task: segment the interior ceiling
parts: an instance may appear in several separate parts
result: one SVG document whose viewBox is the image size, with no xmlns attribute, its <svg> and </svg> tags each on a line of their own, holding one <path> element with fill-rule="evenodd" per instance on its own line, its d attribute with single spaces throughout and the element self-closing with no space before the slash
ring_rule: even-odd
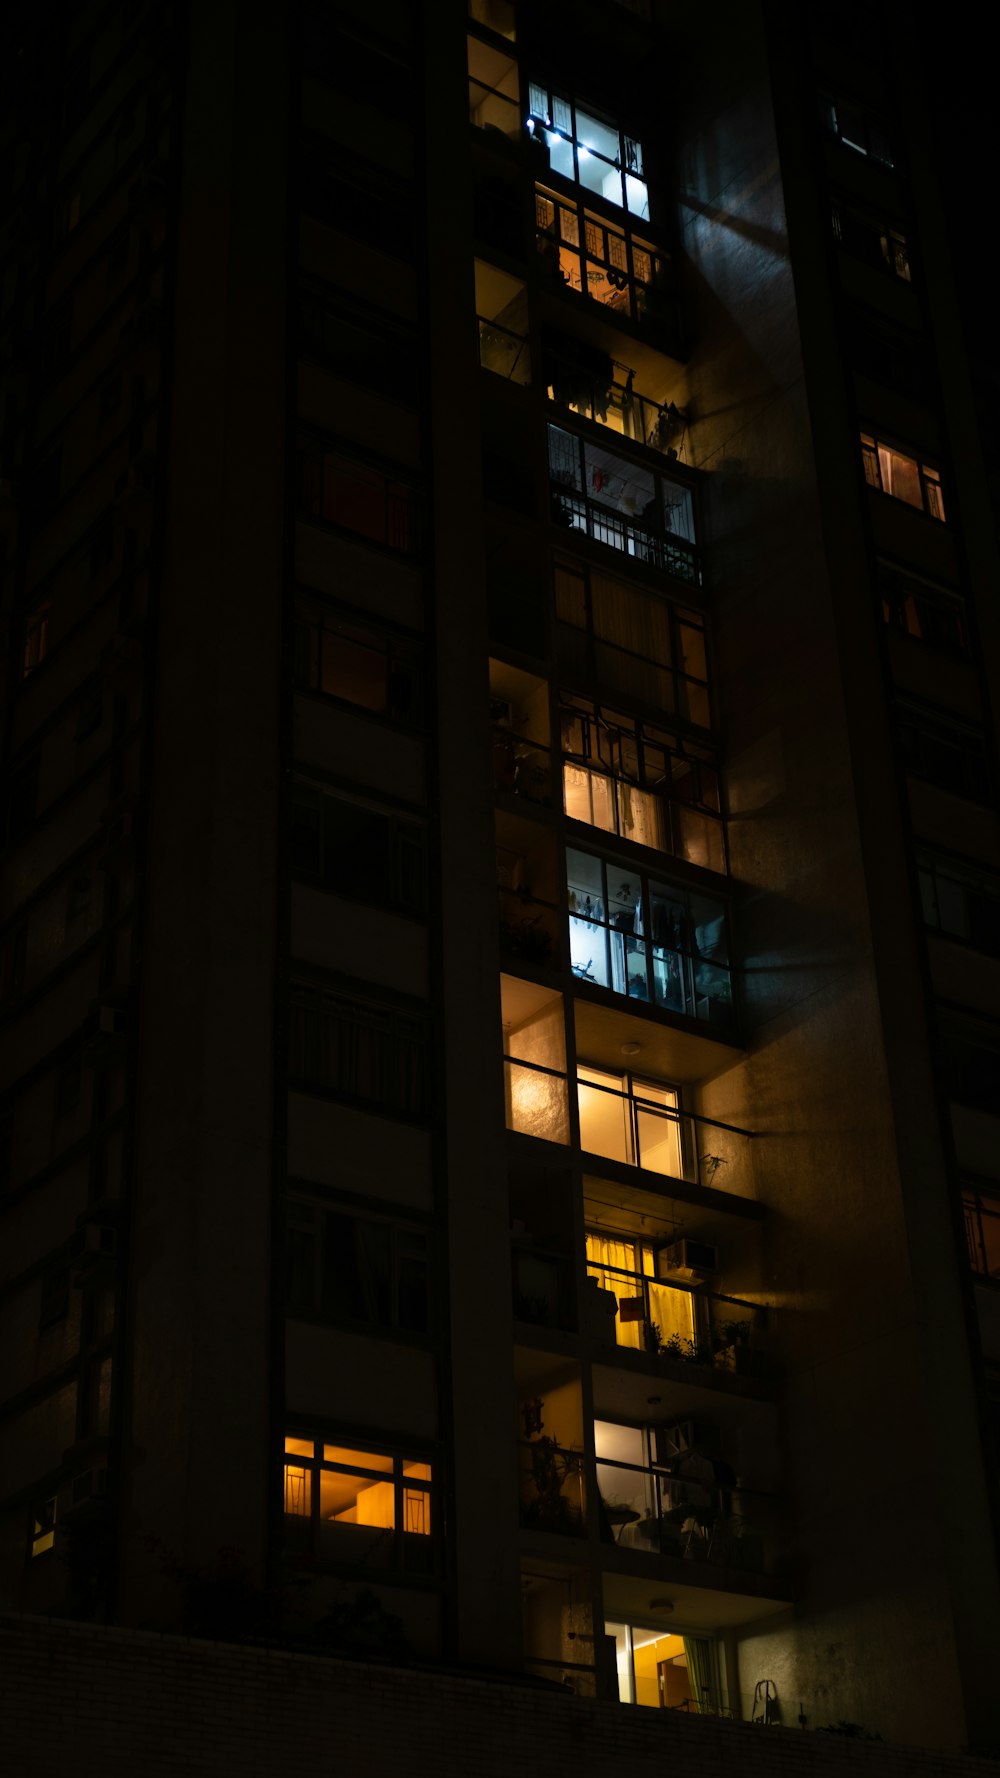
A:
<svg viewBox="0 0 1000 1778">
<path fill-rule="evenodd" d="M 638 1075 L 670 1082 L 704 1081 L 732 1066 L 742 1056 L 739 1048 L 718 1039 L 675 1030 L 659 1019 L 648 1019 L 615 1006 L 600 1005 L 578 994 L 574 996 L 577 1058 L 620 1075 L 626 1068 Z M 623 1044 L 637 1044 L 636 1052 L 623 1057 Z"/>
<path fill-rule="evenodd" d="M 718 1631 L 790 1610 L 787 1600 L 724 1591 L 703 1585 L 698 1586 L 630 1575 L 605 1573 L 603 1584 L 605 1620 L 631 1622 L 666 1634 L 677 1633 L 680 1627 Z M 672 1609 L 668 1610 L 653 1601 L 671 1600 Z"/>
</svg>

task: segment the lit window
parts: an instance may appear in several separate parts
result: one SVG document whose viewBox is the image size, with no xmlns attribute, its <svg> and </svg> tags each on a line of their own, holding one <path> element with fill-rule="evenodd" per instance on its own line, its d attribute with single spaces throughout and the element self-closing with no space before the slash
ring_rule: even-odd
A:
<svg viewBox="0 0 1000 1778">
<path fill-rule="evenodd" d="M 655 726 L 576 697 L 566 697 L 560 713 L 564 808 L 568 817 L 602 829 L 652 849 L 674 853 L 704 867 L 724 872 L 725 853 L 718 773 L 709 750 Z"/>
<path fill-rule="evenodd" d="M 284 1489 L 286 1540 L 292 1547 L 309 1547 L 319 1560 L 342 1566 L 387 1567 L 426 1571 L 433 1563 L 432 1539 L 434 1528 L 433 1479 L 431 1462 L 418 1456 L 308 1440 L 292 1434 L 285 1439 Z"/>
<path fill-rule="evenodd" d="M 573 102 L 533 82 L 529 86 L 528 131 L 545 145 L 551 170 L 576 183 L 608 203 L 649 221 L 649 198 L 641 142 L 623 133 L 615 122 L 600 113 L 576 106 Z"/>
<path fill-rule="evenodd" d="M 680 1112 L 680 1096 L 677 1088 L 627 1075 L 612 1074 L 582 1063 L 576 1068 L 581 1147 L 587 1152 L 676 1178 L 685 1177 L 685 1128 Z"/>
<path fill-rule="evenodd" d="M 577 980 L 705 1022 L 729 1024 L 733 1016 L 725 905 L 720 900 L 675 886 L 654 882 L 633 867 L 572 849 L 567 851 L 567 881 L 571 967 Z"/>
<path fill-rule="evenodd" d="M 581 532 L 615 550 L 686 581 L 698 583 L 700 571 L 695 544 L 694 502 L 691 488 L 675 476 L 662 475 L 642 464 L 581 436 L 550 424 L 547 428 L 552 522 L 564 528 Z"/>
<path fill-rule="evenodd" d="M 945 511 L 939 470 L 865 433 L 861 433 L 860 438 L 865 477 L 869 486 L 924 512 L 937 521 L 945 522 Z"/>
<path fill-rule="evenodd" d="M 37 1505 L 32 1516 L 31 1555 L 32 1559 L 40 1556 L 54 1548 L 57 1511 L 57 1499 L 52 1497 Z"/>
<path fill-rule="evenodd" d="M 287 1273 L 286 1298 L 289 1313 L 318 1318 L 336 1324 L 375 1326 L 410 1334 L 426 1334 L 430 1324 L 430 1239 L 426 1230 L 383 1219 L 375 1219 L 294 1199 L 288 1204 L 286 1238 Z"/>
</svg>

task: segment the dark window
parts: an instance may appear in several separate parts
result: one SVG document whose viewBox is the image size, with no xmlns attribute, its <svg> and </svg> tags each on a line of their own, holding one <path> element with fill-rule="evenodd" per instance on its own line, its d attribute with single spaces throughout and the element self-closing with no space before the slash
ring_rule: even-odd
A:
<svg viewBox="0 0 1000 1778">
<path fill-rule="evenodd" d="M 430 1244 L 426 1230 L 293 1200 L 287 1210 L 287 1304 L 290 1312 L 317 1316 L 332 1322 L 380 1327 L 415 1334 L 427 1334 L 430 1324 Z"/>
<path fill-rule="evenodd" d="M 1000 955 L 1000 882 L 975 866 L 925 853 L 918 859 L 918 871 L 924 919 L 927 925 L 993 955 Z"/>
<path fill-rule="evenodd" d="M 421 1016 L 403 1012 L 386 1004 L 304 984 L 292 984 L 290 1008 L 289 1067 L 292 1078 L 310 1086 L 328 1089 L 346 1098 L 409 1116 L 421 1116 L 425 1108 L 426 1022 Z"/>
<path fill-rule="evenodd" d="M 838 197 L 832 200 L 831 222 L 835 240 L 851 255 L 906 282 L 910 282 L 912 276 L 911 257 L 906 237 L 901 230 L 873 213 L 862 209 L 853 203 Z"/>
<path fill-rule="evenodd" d="M 17 998 L 23 990 L 27 956 L 28 923 L 24 920 L 0 944 L 0 1004 Z"/>
<path fill-rule="evenodd" d="M 422 713 L 422 670 L 417 642 L 339 618 L 335 614 L 312 611 L 302 604 L 295 619 L 293 671 L 297 685 L 377 714 L 412 725 L 419 723 Z"/>
<path fill-rule="evenodd" d="M 301 784 L 293 791 L 291 849 L 292 874 L 301 880 L 312 881 L 351 900 L 418 913 L 424 909 L 425 830 L 414 823 L 363 804 L 343 800 Z"/>
<path fill-rule="evenodd" d="M 968 1258 L 971 1269 L 978 1277 L 1000 1281 L 1000 1193 L 983 1193 L 979 1188 L 963 1189 L 963 1206 Z"/>
<path fill-rule="evenodd" d="M 313 150 L 306 159 L 300 184 L 300 199 L 304 209 L 358 240 L 397 258 L 410 261 L 415 255 L 417 210 L 411 191 L 403 184 L 367 165 L 346 166 L 342 155 L 335 163 L 324 165 L 320 157 L 321 151 Z"/>
<path fill-rule="evenodd" d="M 7 838 L 9 845 L 17 844 L 30 830 L 36 818 L 39 786 L 39 763 L 37 759 L 11 779 L 7 807 Z"/>
<path fill-rule="evenodd" d="M 823 127 L 844 146 L 890 170 L 895 166 L 895 154 L 883 119 L 877 109 L 848 95 L 825 92 L 820 97 L 820 114 Z"/>
<path fill-rule="evenodd" d="M 303 293 L 299 300 L 299 336 L 301 349 L 323 360 L 346 376 L 401 403 L 412 404 L 416 397 L 417 379 L 416 341 L 402 333 L 398 325 L 374 312 L 361 312 L 352 308 L 346 296 L 337 301 L 312 293 Z"/>
<path fill-rule="evenodd" d="M 70 1275 L 68 1268 L 64 1266 L 55 1269 L 44 1276 L 41 1285 L 39 1315 L 39 1331 L 67 1317 L 69 1307 Z"/>
<path fill-rule="evenodd" d="M 1000 1115 L 1000 1031 L 952 1027 L 941 1031 L 942 1080 L 947 1097 L 959 1103 Z"/>
<path fill-rule="evenodd" d="M 83 688 L 78 705 L 76 735 L 77 740 L 84 740 L 100 728 L 103 715 L 103 687 L 99 681 L 94 681 Z"/>
<path fill-rule="evenodd" d="M 34 609 L 28 616 L 25 626 L 24 651 L 22 661 L 22 677 L 26 678 L 42 664 L 48 652 L 49 623 L 51 610 L 51 601 L 45 601 Z"/>
<path fill-rule="evenodd" d="M 82 1058 L 79 1051 L 65 1060 L 57 1069 L 54 1079 L 54 1112 L 56 1117 L 71 1115 L 79 1106 L 82 1088 Z"/>
<path fill-rule="evenodd" d="M 911 705 L 899 703 L 897 707 L 897 721 L 905 769 L 914 776 L 942 788 L 978 801 L 988 801 L 990 794 L 990 775 L 987 760 L 985 738 L 982 730 L 955 722 Z"/>
<path fill-rule="evenodd" d="M 878 582 L 882 597 L 883 618 L 886 624 L 919 641 L 948 652 L 965 655 L 968 651 L 968 631 L 964 600 L 956 591 L 881 558 L 878 563 Z"/>
<path fill-rule="evenodd" d="M 298 455 L 298 502 L 300 510 L 309 516 L 340 527 L 404 555 L 415 556 L 421 549 L 421 505 L 418 490 L 400 478 L 318 446 L 301 446 Z"/>
<path fill-rule="evenodd" d="M 610 691 L 622 693 L 663 713 L 706 729 L 711 725 L 705 622 L 702 614 L 614 576 L 581 564 L 555 561 L 555 611 L 560 630 L 560 657 Z M 586 633 L 587 644 L 577 649 L 571 631 Z"/>
</svg>

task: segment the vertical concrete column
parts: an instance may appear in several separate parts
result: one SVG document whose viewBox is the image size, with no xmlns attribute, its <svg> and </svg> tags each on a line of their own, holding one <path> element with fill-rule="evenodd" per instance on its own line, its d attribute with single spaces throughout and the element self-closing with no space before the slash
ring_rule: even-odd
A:
<svg viewBox="0 0 1000 1778">
<path fill-rule="evenodd" d="M 212 1567 L 225 1546 L 241 1549 L 254 1576 L 264 1573 L 268 1463 L 269 1285 L 273 996 L 280 616 L 284 511 L 284 392 L 286 269 L 287 15 L 262 0 L 201 0 L 188 11 L 189 40 L 173 315 L 169 463 L 157 635 L 155 729 L 148 828 L 130 1330 L 131 1370 L 126 1382 L 123 1616 L 154 1621 L 171 1609 L 157 1559 L 143 1545 L 153 1531 L 169 1551 Z"/>
</svg>

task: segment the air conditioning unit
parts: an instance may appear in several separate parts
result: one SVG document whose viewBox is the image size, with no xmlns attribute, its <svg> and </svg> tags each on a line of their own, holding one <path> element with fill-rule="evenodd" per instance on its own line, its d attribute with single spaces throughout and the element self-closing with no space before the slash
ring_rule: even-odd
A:
<svg viewBox="0 0 1000 1778">
<path fill-rule="evenodd" d="M 700 1280 L 718 1272 L 718 1253 L 714 1246 L 702 1241 L 684 1237 L 661 1249 L 658 1254 L 658 1277 L 663 1278 L 676 1278 L 691 1282 Z"/>
</svg>

